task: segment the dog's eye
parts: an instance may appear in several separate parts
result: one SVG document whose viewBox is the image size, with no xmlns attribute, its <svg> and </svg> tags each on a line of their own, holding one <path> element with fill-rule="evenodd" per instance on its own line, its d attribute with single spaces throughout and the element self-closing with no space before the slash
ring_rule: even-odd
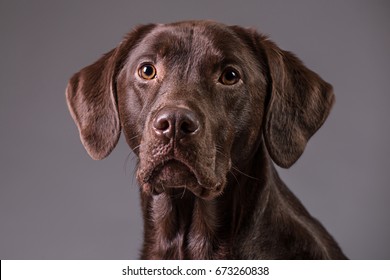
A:
<svg viewBox="0 0 390 280">
<path fill-rule="evenodd" d="M 237 83 L 240 79 L 240 75 L 239 75 L 238 71 L 232 68 L 228 68 L 226 69 L 225 69 L 221 76 L 219 80 L 222 84 L 227 85 L 233 85 Z"/>
<path fill-rule="evenodd" d="M 138 73 L 141 78 L 148 80 L 154 79 L 155 78 L 157 73 L 156 69 L 153 65 L 149 64 L 144 64 L 139 68 Z"/>
</svg>

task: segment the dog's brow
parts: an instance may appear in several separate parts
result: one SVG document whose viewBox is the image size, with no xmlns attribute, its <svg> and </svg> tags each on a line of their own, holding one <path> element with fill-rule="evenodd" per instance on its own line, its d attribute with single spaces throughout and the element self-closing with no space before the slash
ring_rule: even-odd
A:
<svg viewBox="0 0 390 280">
<path fill-rule="evenodd" d="M 212 34 L 200 30 L 188 28 L 182 29 L 178 29 L 164 28 L 153 33 L 146 37 L 143 42 L 139 45 L 138 52 L 135 56 L 136 61 L 141 62 L 140 60 L 150 60 L 150 62 L 155 62 L 162 59 L 170 67 L 175 66 L 181 66 L 176 69 L 181 69 L 178 79 L 186 79 L 198 72 L 215 71 L 223 65 L 227 59 L 234 62 L 234 58 L 223 51 L 222 47 L 217 46 Z"/>
<path fill-rule="evenodd" d="M 221 49 L 217 48 L 213 42 L 212 38 L 196 31 L 190 29 L 188 30 L 181 30 L 174 32 L 171 30 L 162 32 L 158 34 L 154 37 L 153 48 L 155 52 L 164 57 L 173 55 L 177 56 L 179 55 L 190 56 L 190 54 L 195 54 L 196 57 L 201 57 L 205 55 L 213 55 L 222 58 Z"/>
</svg>

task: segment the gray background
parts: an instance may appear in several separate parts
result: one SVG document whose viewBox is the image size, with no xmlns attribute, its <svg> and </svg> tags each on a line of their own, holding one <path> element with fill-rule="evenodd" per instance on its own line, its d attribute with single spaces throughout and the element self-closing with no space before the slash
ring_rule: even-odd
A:
<svg viewBox="0 0 390 280">
<path fill-rule="evenodd" d="M 135 159 L 122 137 L 118 146 L 108 158 L 102 161 L 91 160 L 80 143 L 77 130 L 66 108 L 64 92 L 69 77 L 81 68 L 93 62 L 120 42 L 125 33 L 138 24 L 153 22 L 169 22 L 186 19 L 211 19 L 231 24 L 254 27 L 269 35 L 280 47 L 294 52 L 312 69 L 334 85 L 337 101 L 329 118 L 321 130 L 313 137 L 301 159 L 290 170 L 280 170 L 281 175 L 291 189 L 336 238 L 347 255 L 353 259 L 390 259 L 390 220 L 389 215 L 390 147 L 389 78 L 390 56 L 389 1 L 198 1 L 1 1 L 0 6 L 0 74 L 0 259 L 130 259 L 137 258 L 142 238 L 142 226 L 137 185 L 133 176 Z"/>
</svg>

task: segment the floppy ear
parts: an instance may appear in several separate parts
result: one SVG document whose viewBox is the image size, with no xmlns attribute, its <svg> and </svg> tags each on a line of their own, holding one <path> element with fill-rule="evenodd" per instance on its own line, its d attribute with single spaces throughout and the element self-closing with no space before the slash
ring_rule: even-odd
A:
<svg viewBox="0 0 390 280">
<path fill-rule="evenodd" d="M 308 141 L 315 132 L 321 127 L 328 115 L 335 99 L 333 93 L 332 86 L 320 78 L 317 74 L 305 67 L 301 61 L 291 53 L 282 50 L 266 38 L 261 36 L 260 43 L 268 63 L 270 86 L 271 91 L 263 131 L 265 142 L 270 155 L 274 162 L 282 167 L 287 168 L 297 161 L 303 152 Z"/>
<path fill-rule="evenodd" d="M 120 70 L 123 66 L 130 51 L 144 35 L 152 29 L 154 25 L 141 26 L 130 32 L 118 47 L 112 50 L 93 64 L 84 68 L 70 79 L 66 91 L 66 97 L 69 110 L 78 128 L 81 141 L 88 153 L 93 159 L 97 160 L 105 158 L 113 149 L 116 145 L 119 139 L 121 128 L 117 107 L 116 78 Z"/>
</svg>

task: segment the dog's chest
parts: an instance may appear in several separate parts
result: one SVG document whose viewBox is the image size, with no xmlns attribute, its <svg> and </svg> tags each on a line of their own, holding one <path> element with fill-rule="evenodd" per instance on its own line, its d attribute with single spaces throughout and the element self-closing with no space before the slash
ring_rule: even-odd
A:
<svg viewBox="0 0 390 280">
<path fill-rule="evenodd" d="M 167 195 L 163 194 L 154 198 L 151 205 L 150 218 L 153 222 L 152 228 L 144 229 L 150 231 L 148 235 L 153 237 L 152 241 L 153 245 L 146 248 L 148 257 L 159 259 L 227 259 L 232 257 L 228 244 L 219 234 L 220 230 L 216 216 L 215 205 L 196 200 L 191 197 L 185 197 L 178 199 L 171 199 Z"/>
</svg>

